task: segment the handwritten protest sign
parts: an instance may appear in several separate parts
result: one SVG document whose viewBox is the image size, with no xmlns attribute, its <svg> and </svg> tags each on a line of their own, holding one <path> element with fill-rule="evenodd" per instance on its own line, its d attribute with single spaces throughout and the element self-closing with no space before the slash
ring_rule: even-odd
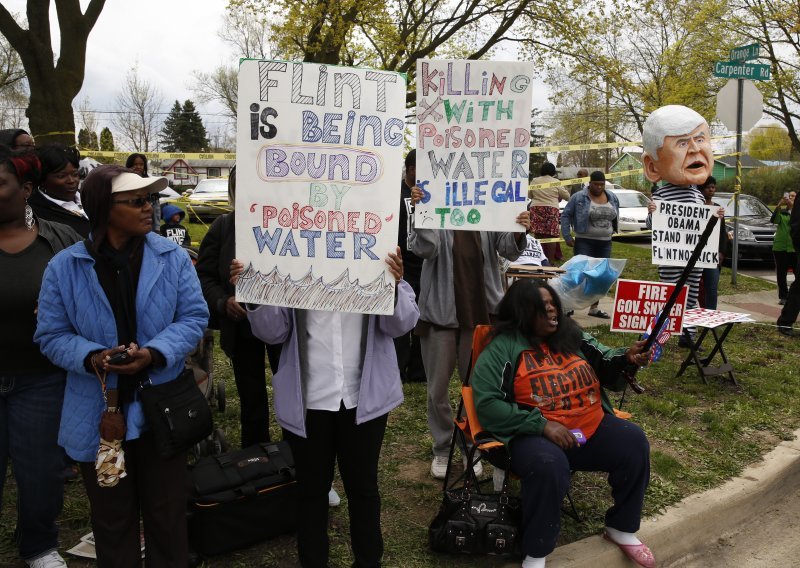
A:
<svg viewBox="0 0 800 568">
<path fill-rule="evenodd" d="M 525 209 L 529 167 L 530 117 L 532 102 L 531 82 L 533 67 L 532 63 L 418 59 L 417 64 L 417 184 L 423 192 L 422 201 L 416 205 L 416 228 L 505 231 L 519 231 L 520 227 L 515 221 L 516 216 Z"/>
<path fill-rule="evenodd" d="M 363 313 L 392 314 L 395 282 L 384 260 L 388 252 L 396 250 L 405 106 L 405 76 L 396 73 L 304 63 L 246 60 L 240 66 L 238 91 L 237 148 L 236 254 L 247 266 L 237 285 L 237 301 L 311 309 Z"/>
<path fill-rule="evenodd" d="M 617 282 L 610 331 L 644 333 L 651 322 L 659 313 L 663 309 L 676 285 L 672 284 L 620 279 Z M 688 289 L 684 286 L 670 312 L 669 324 L 665 330 L 674 334 L 680 333 L 682 327 Z"/>
<path fill-rule="evenodd" d="M 685 266 L 709 220 L 718 211 L 719 207 L 658 200 L 654 200 L 657 208 L 652 215 L 652 263 L 656 265 L 669 266 Z M 720 223 L 718 222 L 715 226 L 708 241 L 696 263 L 696 267 L 705 268 L 716 268 L 719 263 L 719 251 Z"/>
</svg>

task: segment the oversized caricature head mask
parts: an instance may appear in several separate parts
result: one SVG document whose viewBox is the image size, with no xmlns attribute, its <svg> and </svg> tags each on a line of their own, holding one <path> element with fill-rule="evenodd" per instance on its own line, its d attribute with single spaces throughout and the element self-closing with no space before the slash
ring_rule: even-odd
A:
<svg viewBox="0 0 800 568">
<path fill-rule="evenodd" d="M 705 119 L 693 110 L 681 105 L 669 105 L 660 108 L 650 114 L 644 124 L 643 131 L 644 148 L 643 161 L 645 177 L 653 183 L 663 180 L 676 185 L 698 185 L 703 183 L 713 171 L 713 155 L 710 138 L 710 129 Z"/>
</svg>

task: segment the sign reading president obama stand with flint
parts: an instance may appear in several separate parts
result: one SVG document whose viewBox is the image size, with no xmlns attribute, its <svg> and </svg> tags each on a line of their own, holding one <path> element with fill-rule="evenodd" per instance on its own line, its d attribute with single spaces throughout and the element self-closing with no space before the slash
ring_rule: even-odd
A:
<svg viewBox="0 0 800 568">
<path fill-rule="evenodd" d="M 376 314 L 393 314 L 395 281 L 383 259 L 396 248 L 406 89 L 404 74 L 304 63 L 278 61 L 244 60 L 239 70 L 237 135 L 236 254 L 246 267 L 237 284 L 237 301 L 307 309 Z"/>
<path fill-rule="evenodd" d="M 527 196 L 533 63 L 462 60 L 421 60 L 417 60 L 417 185 L 424 195 L 415 208 L 415 225 L 417 229 L 444 229 L 482 231 L 520 231 L 514 220 L 517 214 L 524 209 Z"/>
</svg>

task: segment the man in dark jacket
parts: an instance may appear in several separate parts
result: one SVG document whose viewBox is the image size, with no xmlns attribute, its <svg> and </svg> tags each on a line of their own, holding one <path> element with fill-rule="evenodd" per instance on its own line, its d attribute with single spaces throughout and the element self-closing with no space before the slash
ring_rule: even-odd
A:
<svg viewBox="0 0 800 568">
<path fill-rule="evenodd" d="M 404 279 L 411 285 L 415 295 L 415 301 L 419 301 L 420 283 L 423 260 L 408 250 L 408 219 L 411 208 L 411 188 L 416 185 L 416 150 L 412 149 L 405 158 L 404 177 L 401 183 L 401 197 L 398 232 L 398 245 L 401 250 L 404 272 Z M 420 339 L 413 330 L 408 334 L 395 338 L 394 343 L 402 382 L 427 382 L 421 354 Z"/>
<path fill-rule="evenodd" d="M 779 333 L 791 337 L 798 337 L 797 333 L 792 327 L 797 318 L 800 313 L 800 278 L 798 271 L 800 268 L 800 261 L 794 268 L 795 278 L 788 292 L 787 300 L 777 321 L 778 329 Z M 790 219 L 790 233 L 795 250 L 800 250 L 800 207 L 793 207 Z"/>
</svg>

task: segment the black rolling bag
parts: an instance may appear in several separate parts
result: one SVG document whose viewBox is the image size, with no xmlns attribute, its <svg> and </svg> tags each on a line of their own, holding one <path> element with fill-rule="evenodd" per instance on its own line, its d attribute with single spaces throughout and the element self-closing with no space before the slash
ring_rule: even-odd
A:
<svg viewBox="0 0 800 568">
<path fill-rule="evenodd" d="M 297 507 L 297 488 L 293 458 L 287 441 L 261 444 L 219 455 L 202 458 L 189 470 L 189 513 L 188 524 L 189 542 L 194 551 L 204 556 L 216 555 L 249 546 L 259 541 L 296 530 L 298 520 Z"/>
</svg>

